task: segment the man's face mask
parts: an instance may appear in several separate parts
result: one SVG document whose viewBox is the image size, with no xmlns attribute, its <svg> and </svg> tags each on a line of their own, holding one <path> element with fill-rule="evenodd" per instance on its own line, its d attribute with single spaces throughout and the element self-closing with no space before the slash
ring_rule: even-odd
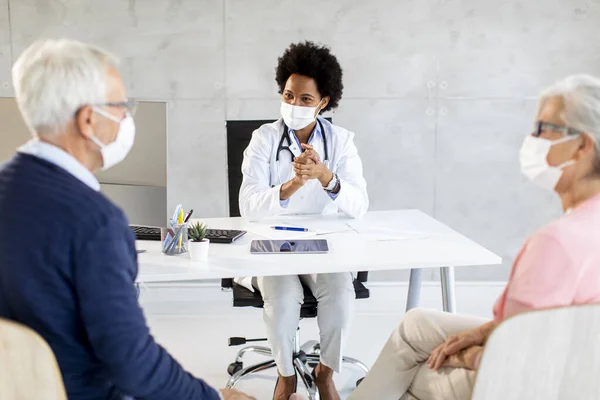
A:
<svg viewBox="0 0 600 400">
<path fill-rule="evenodd" d="M 97 107 L 93 107 L 94 111 L 103 116 L 115 122 L 119 123 L 119 130 L 115 140 L 108 144 L 103 144 L 95 135 L 91 139 L 100 149 L 103 161 L 102 170 L 106 170 L 116 165 L 125 159 L 134 144 L 135 138 L 135 124 L 132 116 L 128 112 L 124 119 L 120 120 L 106 111 Z"/>
</svg>

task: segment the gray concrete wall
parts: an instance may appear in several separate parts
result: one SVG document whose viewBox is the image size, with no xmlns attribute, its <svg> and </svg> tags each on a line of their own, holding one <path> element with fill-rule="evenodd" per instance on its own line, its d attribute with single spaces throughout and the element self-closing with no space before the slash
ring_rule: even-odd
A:
<svg viewBox="0 0 600 400">
<path fill-rule="evenodd" d="M 415 207 L 422 209 L 506 258 L 503 267 L 458 269 L 458 280 L 506 279 L 511 262 L 526 235 L 548 219 L 559 215 L 557 199 L 530 186 L 519 174 L 517 152 L 523 137 L 530 129 L 538 90 L 568 73 L 587 72 L 600 75 L 600 53 L 598 49 L 600 6 L 599 0 L 507 0 L 268 1 L 264 0 L 107 0 L 101 1 L 0 0 L 0 96 L 13 96 L 9 73 L 10 62 L 33 40 L 41 36 L 66 36 L 96 43 L 123 57 L 122 69 L 133 98 L 168 101 L 168 206 L 183 202 L 203 216 L 227 216 L 226 140 L 224 120 L 240 118 L 277 118 L 279 101 L 273 76 L 276 59 L 290 42 L 309 39 L 330 45 L 344 68 L 346 90 L 339 109 L 333 116 L 336 123 L 356 132 L 374 210 Z M 402 274 L 378 274 L 377 279 L 403 278 Z"/>
</svg>

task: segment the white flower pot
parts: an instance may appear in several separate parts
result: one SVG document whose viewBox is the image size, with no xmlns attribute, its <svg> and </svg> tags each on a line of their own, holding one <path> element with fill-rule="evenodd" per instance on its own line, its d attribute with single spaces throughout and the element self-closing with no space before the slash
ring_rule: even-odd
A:
<svg viewBox="0 0 600 400">
<path fill-rule="evenodd" d="M 189 241 L 188 245 L 188 249 L 190 256 L 190 260 L 198 262 L 206 262 L 208 258 L 210 240 L 204 238 L 201 242 L 197 242 Z"/>
</svg>

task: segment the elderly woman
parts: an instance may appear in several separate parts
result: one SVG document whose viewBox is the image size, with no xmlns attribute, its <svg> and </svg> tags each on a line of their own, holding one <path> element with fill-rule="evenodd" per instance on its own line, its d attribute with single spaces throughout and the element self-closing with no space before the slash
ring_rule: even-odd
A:
<svg viewBox="0 0 600 400">
<path fill-rule="evenodd" d="M 600 80 L 589 76 L 579 75 L 569 77 L 544 92 L 541 99 L 534 132 L 525 138 L 520 155 L 522 173 L 535 184 L 547 190 L 553 190 L 560 196 L 565 214 L 562 218 L 543 227 L 527 240 L 515 261 L 508 284 L 494 307 L 494 318 L 491 322 L 478 318 L 417 309 L 408 312 L 383 349 L 370 373 L 348 399 L 353 400 L 373 399 L 384 400 L 413 399 L 469 399 L 473 387 L 476 368 L 486 340 L 497 325 L 510 316 L 530 310 L 600 302 Z"/>
</svg>

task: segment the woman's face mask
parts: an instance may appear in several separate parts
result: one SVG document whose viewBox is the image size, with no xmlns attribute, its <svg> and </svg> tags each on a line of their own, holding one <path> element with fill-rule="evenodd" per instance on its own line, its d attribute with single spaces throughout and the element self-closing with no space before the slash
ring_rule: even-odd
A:
<svg viewBox="0 0 600 400">
<path fill-rule="evenodd" d="M 288 128 L 295 130 L 299 130 L 304 128 L 315 121 L 317 115 L 320 110 L 319 108 L 323 100 L 322 99 L 316 107 L 307 107 L 291 105 L 283 101 L 281 103 L 281 114 L 284 121 Z"/>
<path fill-rule="evenodd" d="M 527 136 L 524 141 L 520 151 L 520 159 L 521 171 L 530 181 L 538 186 L 548 190 L 554 190 L 560 179 L 563 173 L 564 168 L 574 164 L 576 160 L 569 160 L 557 166 L 550 166 L 547 160 L 549 152 L 553 146 L 579 138 L 579 135 L 570 135 L 554 141 L 534 136 Z"/>
</svg>

